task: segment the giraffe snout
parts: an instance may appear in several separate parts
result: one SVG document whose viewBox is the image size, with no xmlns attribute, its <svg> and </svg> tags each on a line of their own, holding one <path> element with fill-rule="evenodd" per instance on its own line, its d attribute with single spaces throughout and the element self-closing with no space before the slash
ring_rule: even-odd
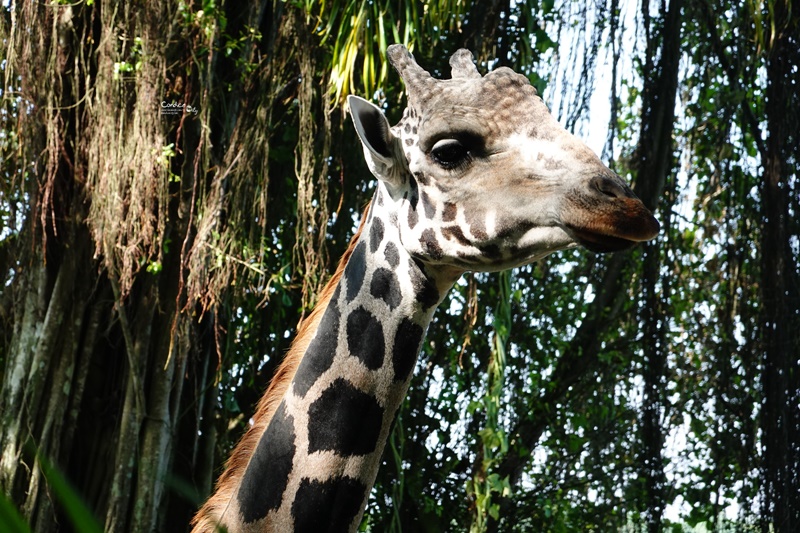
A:
<svg viewBox="0 0 800 533">
<path fill-rule="evenodd" d="M 584 247 L 597 252 L 605 252 L 622 250 L 630 247 L 639 242 L 650 240 L 656 236 L 660 228 L 658 221 L 621 178 L 610 172 L 591 177 L 586 185 L 576 188 L 567 196 L 562 212 L 562 222 L 574 238 Z"/>
</svg>

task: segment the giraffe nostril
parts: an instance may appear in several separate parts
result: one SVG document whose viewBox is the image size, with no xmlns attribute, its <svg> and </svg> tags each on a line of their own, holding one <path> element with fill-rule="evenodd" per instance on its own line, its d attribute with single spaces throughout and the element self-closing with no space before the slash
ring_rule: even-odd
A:
<svg viewBox="0 0 800 533">
<path fill-rule="evenodd" d="M 591 188 L 610 198 L 624 198 L 631 197 L 632 194 L 628 187 L 622 183 L 620 179 L 614 176 L 601 175 L 591 178 L 590 183 Z"/>
</svg>

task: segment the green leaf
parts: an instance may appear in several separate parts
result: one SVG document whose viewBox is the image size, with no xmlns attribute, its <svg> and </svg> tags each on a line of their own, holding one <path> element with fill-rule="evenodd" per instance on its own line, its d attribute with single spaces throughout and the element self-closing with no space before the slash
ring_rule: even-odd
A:
<svg viewBox="0 0 800 533">
<path fill-rule="evenodd" d="M 0 523 L 2 526 L 2 531 L 9 533 L 30 533 L 31 529 L 23 519 L 11 501 L 9 500 L 4 492 L 0 492 Z"/>
<path fill-rule="evenodd" d="M 75 530 L 84 533 L 102 533 L 102 529 L 96 519 L 77 493 L 69 484 L 64 476 L 43 456 L 39 454 L 38 458 L 41 468 L 49 485 L 56 497 L 63 507 L 71 524 L 73 525 Z"/>
</svg>

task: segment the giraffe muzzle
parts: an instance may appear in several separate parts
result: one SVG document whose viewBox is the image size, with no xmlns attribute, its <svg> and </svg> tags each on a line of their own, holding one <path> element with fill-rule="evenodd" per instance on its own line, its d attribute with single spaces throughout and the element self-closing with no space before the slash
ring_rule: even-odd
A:
<svg viewBox="0 0 800 533">
<path fill-rule="evenodd" d="M 588 189 L 568 195 L 566 206 L 562 213 L 562 221 L 569 232 L 580 245 L 592 251 L 601 253 L 619 251 L 630 248 L 638 243 L 654 239 L 660 230 L 660 225 L 653 215 L 618 176 L 601 175 L 589 179 Z"/>
</svg>

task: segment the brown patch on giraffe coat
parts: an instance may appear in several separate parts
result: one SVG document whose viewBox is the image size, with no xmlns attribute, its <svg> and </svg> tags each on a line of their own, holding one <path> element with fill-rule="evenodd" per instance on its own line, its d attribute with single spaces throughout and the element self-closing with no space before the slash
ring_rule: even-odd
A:
<svg viewBox="0 0 800 533">
<path fill-rule="evenodd" d="M 469 228 L 470 233 L 478 240 L 488 240 L 488 235 L 486 231 L 486 224 L 485 220 L 486 216 L 485 212 L 473 210 L 467 210 L 465 213 L 465 220 Z"/>
<path fill-rule="evenodd" d="M 455 203 L 449 202 L 445 202 L 444 205 L 442 217 L 443 222 L 451 222 L 456 220 L 458 209 Z"/>
<path fill-rule="evenodd" d="M 422 205 L 426 218 L 430 219 L 434 218 L 436 212 L 436 208 L 433 202 L 424 190 L 420 192 L 420 204 Z"/>
<path fill-rule="evenodd" d="M 348 349 L 350 355 L 358 358 L 369 370 L 377 370 L 382 366 L 384 357 L 384 338 L 383 327 L 379 320 L 363 307 L 359 306 L 348 315 L 346 326 L 346 333 Z"/>
<path fill-rule="evenodd" d="M 398 282 L 396 274 L 391 270 L 379 266 L 373 273 L 370 283 L 370 294 L 375 298 L 383 301 L 388 305 L 390 309 L 394 309 L 398 307 L 402 300 L 402 295 L 400 286 Z"/>
<path fill-rule="evenodd" d="M 375 218 L 372 224 L 370 231 L 370 251 L 375 254 L 380 244 L 383 240 L 384 234 L 384 226 L 383 222 L 379 218 Z"/>
<path fill-rule="evenodd" d="M 444 238 L 450 240 L 454 240 L 460 244 L 464 246 L 471 246 L 471 242 L 464 234 L 462 230 L 459 226 L 448 226 L 443 228 L 442 229 L 442 234 Z"/>
<path fill-rule="evenodd" d="M 295 374 L 293 389 L 295 394 L 302 398 L 306 395 L 308 391 L 322 374 L 330 368 L 336 355 L 337 337 L 336 331 L 339 329 L 340 314 L 336 300 L 341 288 L 337 288 L 336 292 L 326 309 L 317 332 L 308 347 L 307 354 L 313 354 L 313 357 L 303 357 Z"/>
<path fill-rule="evenodd" d="M 362 503 L 366 497 L 367 487 L 360 481 L 347 476 L 343 476 L 323 481 L 318 481 L 304 478 L 301 483 L 291 509 L 294 520 L 294 533 L 344 532 L 350 530 L 353 522 L 360 512 Z"/>
<path fill-rule="evenodd" d="M 444 257 L 444 253 L 433 230 L 429 228 L 423 231 L 420 238 L 420 243 L 422 248 L 427 255 L 427 256 L 436 261 L 440 260 Z"/>
<path fill-rule="evenodd" d="M 418 215 L 416 210 L 413 206 L 409 206 L 407 220 L 409 228 L 413 229 L 417 225 L 418 221 Z"/>
<path fill-rule="evenodd" d="M 243 476 L 237 495 L 240 512 L 244 522 L 249 523 L 264 518 L 268 512 L 279 508 L 293 467 L 293 458 L 296 450 L 293 417 L 286 412 L 285 402 L 281 402 L 267 429 L 261 437 Z"/>
<path fill-rule="evenodd" d="M 379 436 L 383 421 L 384 410 L 375 397 L 358 389 L 350 382 L 342 378 L 337 378 L 310 404 L 308 412 L 308 453 L 323 451 L 332 451 L 341 456 L 366 455 L 376 450 Z"/>
<path fill-rule="evenodd" d="M 364 278 L 366 274 L 366 243 L 362 243 L 358 244 L 350 259 L 344 271 L 344 279 L 346 282 L 346 299 L 348 302 L 353 301 L 358 294 L 359 289 L 363 284 Z"/>
<path fill-rule="evenodd" d="M 429 278 L 425 272 L 425 268 L 421 261 L 414 259 L 409 259 L 409 269 L 412 285 L 414 289 L 416 300 L 422 304 L 425 308 L 429 308 L 437 303 L 440 295 L 438 289 L 433 281 Z"/>
<path fill-rule="evenodd" d="M 402 382 L 407 380 L 416 363 L 424 331 L 422 327 L 408 319 L 404 318 L 399 325 L 395 335 L 392 351 L 392 362 L 394 373 L 394 382 Z"/>
<path fill-rule="evenodd" d="M 390 266 L 394 268 L 399 265 L 399 252 L 397 246 L 392 242 L 388 242 L 384 249 L 384 257 L 387 262 Z"/>
</svg>

